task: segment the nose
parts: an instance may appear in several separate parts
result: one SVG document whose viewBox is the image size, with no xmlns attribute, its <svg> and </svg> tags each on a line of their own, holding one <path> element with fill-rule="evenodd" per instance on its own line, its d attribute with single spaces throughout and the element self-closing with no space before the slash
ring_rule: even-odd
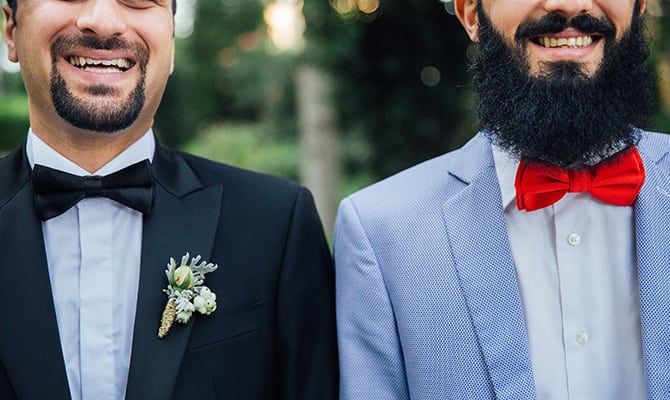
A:
<svg viewBox="0 0 670 400">
<path fill-rule="evenodd" d="M 81 9 L 76 22 L 77 27 L 81 32 L 92 33 L 100 37 L 111 37 L 120 35 L 125 31 L 126 27 L 125 21 L 123 17 L 121 6 L 117 0 L 80 0 Z"/>
<path fill-rule="evenodd" d="M 562 15 L 567 18 L 571 18 L 578 15 L 590 12 L 593 6 L 593 0 L 545 0 L 544 5 L 544 10 L 550 13 L 553 12 Z"/>
</svg>

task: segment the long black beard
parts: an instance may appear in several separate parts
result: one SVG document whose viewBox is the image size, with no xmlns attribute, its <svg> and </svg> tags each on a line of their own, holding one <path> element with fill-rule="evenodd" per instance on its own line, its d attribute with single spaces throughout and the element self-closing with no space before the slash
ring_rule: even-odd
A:
<svg viewBox="0 0 670 400">
<path fill-rule="evenodd" d="M 590 32 L 593 24 L 599 26 L 606 44 L 603 60 L 597 72 L 591 77 L 586 76 L 576 62 L 545 63 L 538 77 L 531 76 L 525 54 L 524 40 L 528 35 L 558 32 L 569 24 L 562 16 L 552 15 L 521 27 L 517 33 L 516 46 L 511 49 L 494 27 L 480 5 L 479 10 L 479 53 L 471 70 L 475 90 L 479 97 L 478 116 L 481 130 L 485 131 L 495 143 L 510 152 L 513 156 L 565 168 L 580 168 L 606 158 L 621 149 L 637 143 L 640 137 L 636 128 L 646 128 L 656 104 L 655 77 L 647 62 L 648 50 L 644 34 L 642 16 L 633 15 L 631 27 L 617 42 L 614 38 L 614 30 L 609 23 L 587 18 L 580 26 Z"/>
<path fill-rule="evenodd" d="M 145 97 L 146 66 L 148 59 L 148 51 L 140 45 L 134 45 L 124 42 L 117 38 L 101 41 L 92 37 L 85 37 L 79 38 L 65 37 L 56 39 L 52 47 L 52 73 L 50 88 L 52 101 L 59 116 L 74 126 L 83 129 L 109 133 L 123 130 L 131 126 L 139 115 L 144 105 Z M 106 101 L 102 96 L 112 93 L 114 89 L 104 86 L 93 86 L 88 88 L 89 93 L 101 97 L 101 101 L 89 102 L 76 97 L 69 89 L 65 81 L 57 68 L 57 57 L 66 49 L 76 45 L 99 49 L 129 49 L 139 56 L 140 78 L 135 87 L 127 99 L 121 102 L 114 102 Z"/>
</svg>

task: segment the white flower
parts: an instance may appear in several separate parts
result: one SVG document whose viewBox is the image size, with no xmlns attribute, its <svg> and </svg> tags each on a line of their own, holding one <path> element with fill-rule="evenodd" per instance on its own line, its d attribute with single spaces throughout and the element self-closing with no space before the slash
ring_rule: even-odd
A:
<svg viewBox="0 0 670 400">
<path fill-rule="evenodd" d="M 198 295 L 194 298 L 193 303 L 195 306 L 196 310 L 202 314 L 207 315 L 211 314 L 215 310 L 217 306 L 216 301 L 216 296 L 208 287 L 204 286 L 199 288 Z"/>
<path fill-rule="evenodd" d="M 202 296 L 197 295 L 193 300 L 193 304 L 198 311 L 202 312 L 201 309 L 205 307 L 206 302 L 205 301 Z"/>
<path fill-rule="evenodd" d="M 183 310 L 186 312 L 193 313 L 191 312 L 195 311 L 195 306 L 190 302 L 185 302 L 184 305 Z"/>
<path fill-rule="evenodd" d="M 192 314 L 191 312 L 181 311 L 183 312 L 179 312 L 176 314 L 176 318 L 177 322 L 184 323 L 184 324 L 187 323 L 190 318 Z"/>
</svg>

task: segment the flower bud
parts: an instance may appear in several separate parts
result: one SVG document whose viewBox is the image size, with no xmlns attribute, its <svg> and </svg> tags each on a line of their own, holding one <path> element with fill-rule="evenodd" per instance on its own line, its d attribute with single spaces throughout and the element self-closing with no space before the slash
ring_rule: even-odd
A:
<svg viewBox="0 0 670 400">
<path fill-rule="evenodd" d="M 193 272 L 189 266 L 183 265 L 175 269 L 171 281 L 172 286 L 176 289 L 183 290 L 189 289 L 193 287 L 194 280 L 194 276 Z"/>
</svg>

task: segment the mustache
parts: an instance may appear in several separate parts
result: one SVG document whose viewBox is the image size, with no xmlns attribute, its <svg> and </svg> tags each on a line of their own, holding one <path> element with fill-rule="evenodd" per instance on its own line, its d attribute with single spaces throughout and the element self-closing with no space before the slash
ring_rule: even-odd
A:
<svg viewBox="0 0 670 400">
<path fill-rule="evenodd" d="M 526 21 L 519 25 L 515 34 L 515 40 L 518 42 L 531 37 L 544 35 L 558 33 L 568 28 L 573 28 L 581 32 L 592 34 L 599 34 L 607 38 L 613 38 L 616 32 L 612 23 L 608 20 L 604 18 L 597 18 L 587 14 L 583 14 L 569 19 L 556 13 L 550 13 L 536 20 Z"/>
</svg>

